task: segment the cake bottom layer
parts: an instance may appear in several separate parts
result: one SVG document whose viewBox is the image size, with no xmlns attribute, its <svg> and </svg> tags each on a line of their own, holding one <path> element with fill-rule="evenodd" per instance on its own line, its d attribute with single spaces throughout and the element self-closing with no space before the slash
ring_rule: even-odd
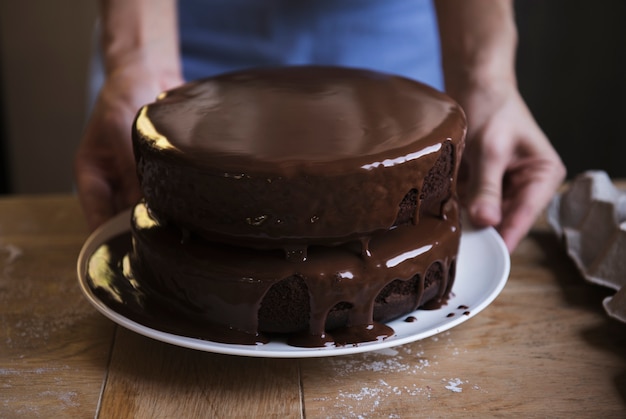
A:
<svg viewBox="0 0 626 419">
<path fill-rule="evenodd" d="M 287 261 L 282 251 L 252 249 L 207 242 L 174 226 L 161 225 L 152 217 L 143 202 L 134 208 L 131 224 L 134 245 L 129 259 L 133 275 L 145 293 L 159 299 L 173 310 L 183 313 L 194 321 L 206 322 L 208 330 L 216 330 L 209 339 L 222 342 L 254 344 L 267 341 L 267 334 L 289 334 L 288 343 L 295 346 L 315 347 L 332 344 L 341 345 L 376 340 L 393 335 L 393 330 L 381 323 L 400 317 L 421 307 L 434 308 L 444 303 L 454 280 L 456 258 L 461 234 L 456 200 L 445 206 L 444 217 L 422 217 L 417 225 L 406 225 L 372 237 L 367 241 L 353 242 L 331 247 L 310 246 L 304 262 Z"/>
</svg>

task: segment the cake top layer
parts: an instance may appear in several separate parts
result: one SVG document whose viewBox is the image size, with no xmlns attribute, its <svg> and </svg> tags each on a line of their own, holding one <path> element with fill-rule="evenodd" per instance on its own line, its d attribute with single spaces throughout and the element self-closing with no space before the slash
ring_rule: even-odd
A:
<svg viewBox="0 0 626 419">
<path fill-rule="evenodd" d="M 333 171 L 352 170 L 356 167 L 368 168 L 393 165 L 417 158 L 422 154 L 436 151 L 443 141 L 451 136 L 461 138 L 466 126 L 461 108 L 449 97 L 425 85 L 405 78 L 364 70 L 330 67 L 284 67 L 249 70 L 226 74 L 189 83 L 164 93 L 153 103 L 141 108 L 135 123 L 135 135 L 152 143 L 153 147 L 165 154 L 181 152 L 191 164 L 209 165 L 217 170 L 233 170 L 243 167 L 287 174 L 293 171 Z"/>
</svg>

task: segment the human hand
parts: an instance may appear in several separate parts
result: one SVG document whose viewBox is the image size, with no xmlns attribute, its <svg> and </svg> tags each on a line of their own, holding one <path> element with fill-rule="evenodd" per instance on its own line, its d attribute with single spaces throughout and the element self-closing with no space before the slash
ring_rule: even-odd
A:
<svg viewBox="0 0 626 419">
<path fill-rule="evenodd" d="M 495 226 L 511 253 L 527 233 L 538 216 L 548 203 L 565 177 L 566 171 L 563 163 L 545 135 L 538 126 L 520 95 L 513 81 L 491 82 L 488 86 L 474 86 L 457 93 L 455 97 L 466 111 L 468 122 L 468 132 L 459 185 L 462 202 L 467 209 L 470 220 L 477 226 Z"/>
<path fill-rule="evenodd" d="M 108 75 L 102 88 L 76 154 L 74 167 L 79 199 L 89 227 L 93 230 L 119 212 L 137 202 L 141 195 L 139 188 L 131 139 L 131 126 L 139 108 L 145 104 L 154 101 L 159 93 L 182 82 L 181 78 L 174 76 L 158 76 L 153 72 L 137 66 L 128 66 L 112 72 Z"/>
<path fill-rule="evenodd" d="M 565 168 L 558 155 L 535 121 L 520 95 L 516 85 L 515 66 L 517 35 L 512 1 L 468 0 L 436 0 L 436 4 L 439 25 L 442 51 L 442 65 L 448 94 L 457 100 L 467 113 L 468 133 L 460 178 L 459 191 L 471 221 L 478 226 L 495 226 L 502 236 L 509 251 L 513 251 L 550 199 L 565 176 Z"/>
</svg>

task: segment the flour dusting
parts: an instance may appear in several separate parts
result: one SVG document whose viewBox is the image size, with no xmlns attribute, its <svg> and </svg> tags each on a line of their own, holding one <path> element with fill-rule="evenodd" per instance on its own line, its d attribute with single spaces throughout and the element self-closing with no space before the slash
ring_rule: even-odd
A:
<svg viewBox="0 0 626 419">
<path fill-rule="evenodd" d="M 0 253 L 6 253 L 7 255 L 5 262 L 6 266 L 11 264 L 20 257 L 23 253 L 23 251 L 18 247 L 14 245 L 10 244 L 6 244 L 4 245 L 0 245 Z"/>
<path fill-rule="evenodd" d="M 399 418 L 399 414 L 389 413 L 383 416 L 379 413 L 385 408 L 384 404 L 392 396 L 408 397 L 415 396 L 422 396 L 429 400 L 432 392 L 430 387 L 421 387 L 415 384 L 400 386 L 395 386 L 380 378 L 374 385 L 363 387 L 356 391 L 349 392 L 340 390 L 335 401 L 334 407 L 342 410 L 342 416 L 360 418 L 376 417 Z"/>
<path fill-rule="evenodd" d="M 9 278 L 12 271 L 14 262 L 21 257 L 23 253 L 22 249 L 12 244 L 4 244 L 0 242 L 0 266 L 3 266 L 2 273 L 4 278 Z M 0 276 L 0 280 L 2 279 Z"/>
<path fill-rule="evenodd" d="M 459 387 L 465 382 L 459 378 L 455 378 L 447 381 L 448 382 L 448 385 L 445 386 L 445 388 L 453 392 L 458 393 L 462 392 L 462 387 Z"/>
<path fill-rule="evenodd" d="M 59 391 L 53 391 L 47 390 L 49 391 L 44 391 L 39 393 L 38 395 L 43 398 L 53 398 L 58 400 L 63 406 L 68 407 L 76 407 L 80 405 L 76 400 L 78 393 L 75 391 L 69 391 L 65 392 Z"/>
<path fill-rule="evenodd" d="M 461 358 L 469 351 L 465 348 L 459 347 L 452 340 L 450 330 L 429 338 L 430 342 L 436 343 L 436 350 L 430 353 L 428 340 L 424 340 L 401 346 L 343 357 L 330 358 L 326 361 L 331 364 L 334 376 L 333 381 L 346 384 L 334 396 L 330 395 L 317 400 L 332 408 L 333 415 L 338 414 L 342 417 L 364 418 L 377 417 L 399 417 L 396 412 L 399 397 L 408 405 L 419 407 L 432 400 L 467 391 L 484 392 L 478 385 L 460 377 L 442 377 L 439 368 L 440 359 L 445 360 L 446 366 L 453 358 Z M 462 358 L 451 362 L 462 363 Z"/>
</svg>

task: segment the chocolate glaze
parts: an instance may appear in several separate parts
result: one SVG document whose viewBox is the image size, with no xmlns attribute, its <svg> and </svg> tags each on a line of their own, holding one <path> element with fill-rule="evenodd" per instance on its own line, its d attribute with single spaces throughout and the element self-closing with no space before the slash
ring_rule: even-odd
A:
<svg viewBox="0 0 626 419">
<path fill-rule="evenodd" d="M 133 246 L 129 259 L 136 282 L 150 299 L 207 326 L 208 339 L 233 343 L 258 343 L 266 333 L 287 333 L 292 346 L 341 345 L 383 339 L 394 332 L 382 323 L 422 307 L 435 308 L 445 304 L 452 285 L 460 233 L 456 181 L 466 127 L 463 112 L 455 102 L 443 94 L 412 80 L 361 70 L 324 67 L 295 67 L 276 69 L 249 70 L 201 80 L 167 92 L 139 111 L 132 131 L 139 178 L 146 202 L 136 205 L 131 222 Z"/>
<path fill-rule="evenodd" d="M 423 187 L 427 173 L 444 152 L 452 154 L 451 169 L 445 177 L 449 178 L 458 165 L 466 127 L 462 109 L 444 94 L 412 80 L 363 70 L 325 67 L 287 67 L 289 68 L 252 70 L 224 75 L 191 83 L 163 94 L 157 101 L 142 108 L 134 123 L 133 136 L 139 176 L 146 201 L 156 216 L 202 234 L 209 239 L 251 246 L 269 247 L 290 244 L 337 244 L 387 230 L 393 226 L 400 202 L 413 188 L 421 194 L 418 205 L 428 200 L 428 190 Z M 182 206 L 192 197 L 194 204 Z M 452 150 L 443 147 L 448 142 Z M 456 193 L 452 184 L 451 196 Z"/>
<path fill-rule="evenodd" d="M 152 329 L 178 335 L 218 342 L 248 344 L 263 344 L 269 341 L 266 336 L 250 334 L 236 331 L 223 324 L 215 324 L 200 318 L 193 312 L 176 307 L 171 301 L 154 294 L 146 293 L 143 286 L 134 276 L 132 270 L 128 268 L 130 255 L 129 251 L 132 247 L 132 240 L 129 232 L 115 237 L 102 244 L 91 256 L 88 263 L 87 283 L 94 294 L 109 307 L 126 318 Z"/>
<path fill-rule="evenodd" d="M 298 346 L 317 346 L 330 343 L 344 344 L 375 340 L 392 335 L 393 331 L 380 323 L 415 310 L 427 299 L 439 304 L 444 301 L 450 289 L 460 237 L 457 205 L 448 206 L 449 212 L 445 220 L 432 217 L 423 218 L 418 225 L 409 225 L 372 236 L 368 248 L 371 256 L 363 258 L 360 252 L 349 244 L 332 247 L 310 246 L 307 261 L 295 264 L 285 259 L 282 252 L 232 246 L 211 242 L 198 238 L 183 241 L 181 230 L 172 226 L 163 226 L 151 216 L 143 203 L 135 207 L 131 224 L 133 239 L 133 250 L 130 260 L 133 271 L 147 294 L 162 299 L 176 310 L 194 315 L 210 324 L 220 324 L 239 333 L 258 336 L 264 332 L 297 333 L 290 337 L 289 343 Z M 275 326 L 276 320 L 259 318 L 265 298 L 272 287 L 294 276 L 303 279 L 308 295 L 308 311 L 304 324 L 278 323 L 282 328 Z M 386 286 L 395 281 L 405 282 L 416 279 L 413 294 L 404 296 L 389 295 L 389 304 L 379 298 Z M 291 308 L 287 299 L 272 313 L 281 320 L 289 316 L 288 310 L 302 310 L 301 303 Z M 334 308 L 342 304 L 347 315 L 336 314 Z M 440 273 L 427 285 L 430 271 Z M 210 339 L 221 340 L 222 335 Z"/>
</svg>

